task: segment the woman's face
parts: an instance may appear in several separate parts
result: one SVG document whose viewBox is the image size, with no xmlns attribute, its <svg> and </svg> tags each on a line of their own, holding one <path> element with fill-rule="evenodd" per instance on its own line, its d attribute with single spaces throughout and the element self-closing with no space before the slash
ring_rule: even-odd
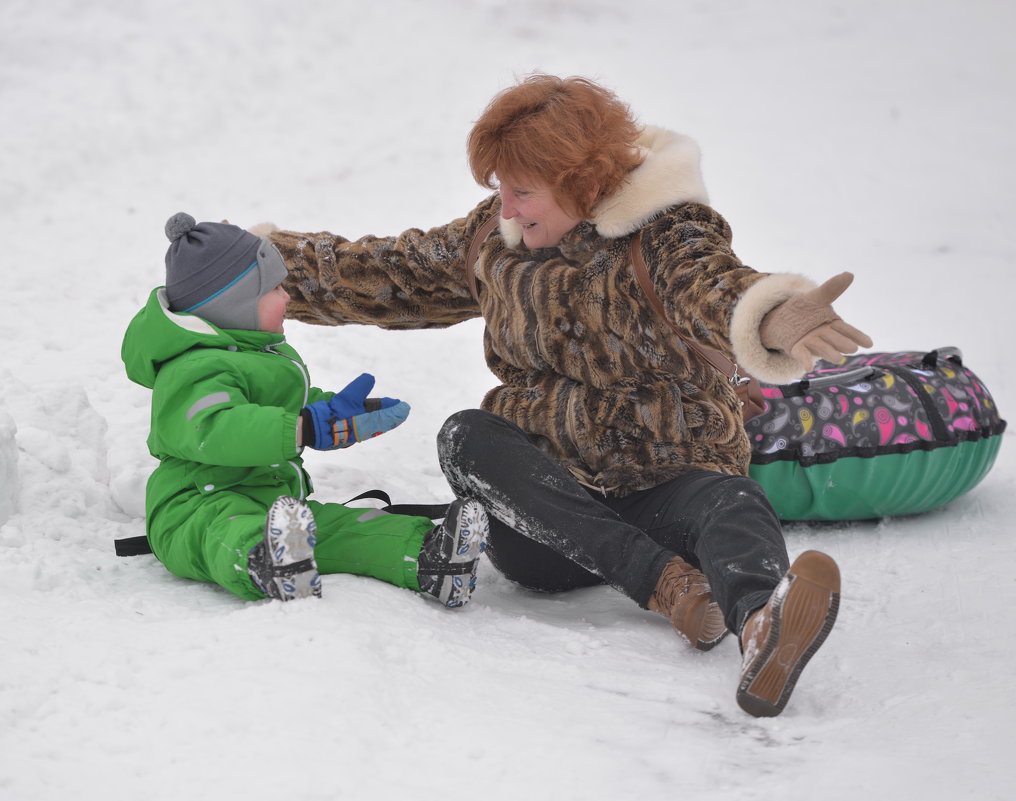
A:
<svg viewBox="0 0 1016 801">
<path fill-rule="evenodd" d="M 527 247 L 532 249 L 556 246 L 566 234 L 574 228 L 580 221 L 562 209 L 547 186 L 531 182 L 517 183 L 509 179 L 498 176 L 501 201 L 501 216 L 505 219 L 514 219 L 522 226 L 523 240 Z"/>
</svg>

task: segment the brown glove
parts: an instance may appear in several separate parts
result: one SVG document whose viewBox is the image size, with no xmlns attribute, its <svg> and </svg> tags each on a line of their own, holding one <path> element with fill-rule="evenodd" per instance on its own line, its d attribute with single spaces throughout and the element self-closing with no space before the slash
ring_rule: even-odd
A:
<svg viewBox="0 0 1016 801">
<path fill-rule="evenodd" d="M 812 369 L 816 359 L 821 358 L 837 364 L 844 362 L 843 354 L 856 352 L 858 346 L 871 347 L 873 343 L 870 337 L 842 320 L 831 307 L 832 302 L 841 295 L 852 282 L 854 277 L 852 273 L 844 272 L 830 279 L 820 286 L 790 298 L 770 311 L 763 319 L 759 331 L 761 342 L 767 349 L 783 351 L 789 354 L 807 371 Z"/>
</svg>

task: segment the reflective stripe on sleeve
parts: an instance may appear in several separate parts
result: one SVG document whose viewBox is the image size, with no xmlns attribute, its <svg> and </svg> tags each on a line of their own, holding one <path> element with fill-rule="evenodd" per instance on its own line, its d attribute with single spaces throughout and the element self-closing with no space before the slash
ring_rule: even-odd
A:
<svg viewBox="0 0 1016 801">
<path fill-rule="evenodd" d="M 226 392 L 216 392 L 203 397 L 197 400 L 189 409 L 186 416 L 188 422 L 196 415 L 202 411 L 216 405 L 230 402 L 230 395 Z"/>
</svg>

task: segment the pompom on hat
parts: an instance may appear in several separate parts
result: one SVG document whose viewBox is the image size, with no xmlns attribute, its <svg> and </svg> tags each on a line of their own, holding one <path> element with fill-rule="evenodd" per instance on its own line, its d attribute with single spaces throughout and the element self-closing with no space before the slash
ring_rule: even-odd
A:
<svg viewBox="0 0 1016 801">
<path fill-rule="evenodd" d="M 257 330 L 259 326 L 257 305 L 260 298 L 280 284 L 288 274 L 280 252 L 268 241 L 228 223 L 197 222 L 188 214 L 181 212 L 170 217 L 165 226 L 165 233 L 171 243 L 166 255 L 166 289 L 170 311 L 192 313 L 221 328 Z"/>
</svg>

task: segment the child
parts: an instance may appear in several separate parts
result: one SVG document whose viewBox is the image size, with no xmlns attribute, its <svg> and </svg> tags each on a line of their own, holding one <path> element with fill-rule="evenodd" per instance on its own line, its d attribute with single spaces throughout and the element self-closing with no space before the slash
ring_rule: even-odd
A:
<svg viewBox="0 0 1016 801">
<path fill-rule="evenodd" d="M 367 575 L 433 596 L 449 608 L 465 605 L 474 587 L 479 554 L 485 549 L 488 523 L 483 507 L 474 501 L 451 503 L 443 523 L 435 528 L 429 519 L 305 500 L 312 490 L 300 456 L 304 445 L 323 450 L 343 448 L 396 427 L 407 417 L 410 405 L 392 398 L 367 398 L 375 379 L 364 373 L 337 394 L 311 387 L 307 368 L 282 334 L 287 295 L 280 285 L 288 273 L 275 246 L 229 223 L 197 223 L 181 212 L 167 222 L 166 286 L 153 290 L 146 305 L 130 322 L 121 350 L 129 379 L 153 390 L 149 451 L 161 461 L 146 485 L 146 527 L 152 551 L 174 575 L 217 583 L 246 600 L 268 597 L 284 600 L 322 594 L 319 572 Z"/>
</svg>

